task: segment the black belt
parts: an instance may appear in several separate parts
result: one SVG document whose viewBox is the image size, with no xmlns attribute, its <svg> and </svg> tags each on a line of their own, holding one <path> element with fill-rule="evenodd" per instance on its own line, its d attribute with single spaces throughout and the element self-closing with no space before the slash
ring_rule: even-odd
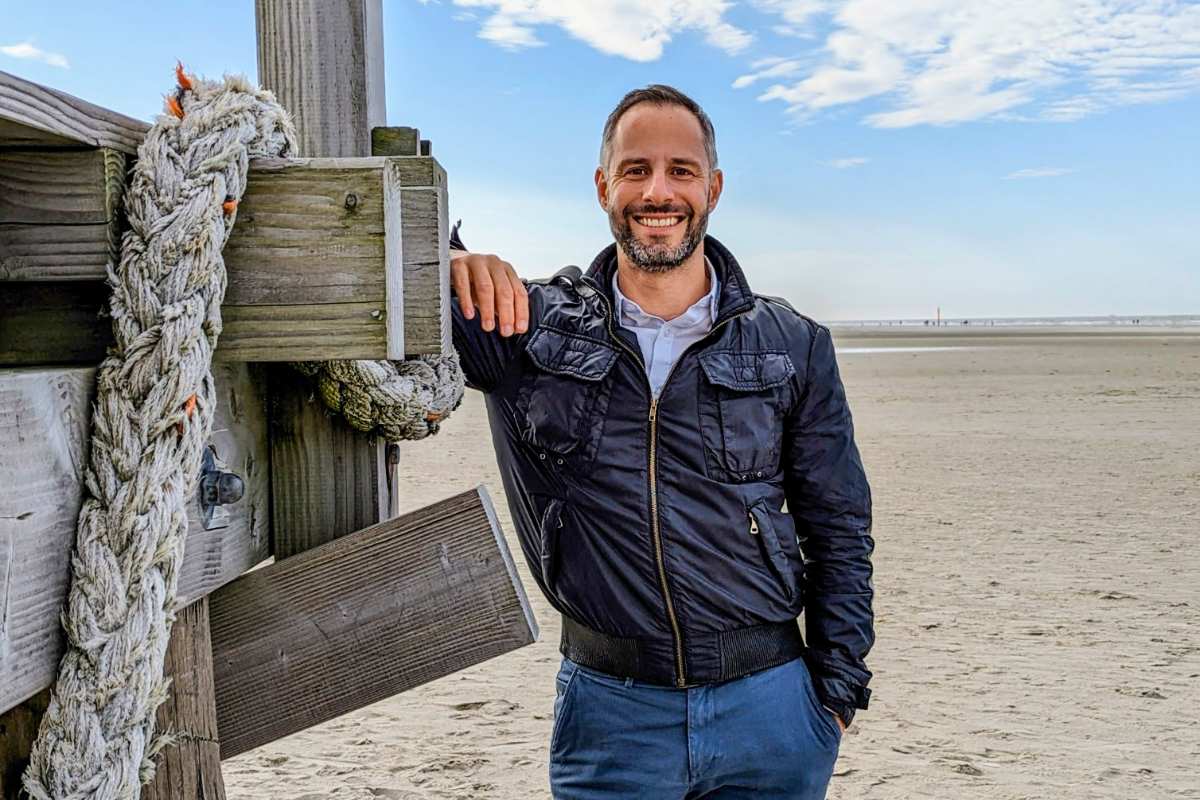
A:
<svg viewBox="0 0 1200 800">
<path fill-rule="evenodd" d="M 695 635 L 689 640 L 694 647 L 709 644 L 716 649 L 711 668 L 688 671 L 688 685 L 711 683 L 740 677 L 790 661 L 804 654 L 804 645 L 797 621 L 793 619 L 785 622 L 765 624 L 711 634 L 702 642 Z M 661 657 L 664 647 L 655 648 L 660 656 L 651 655 L 646 640 L 629 637 L 616 637 L 593 630 L 564 615 L 560 650 L 563 655 L 580 665 L 619 678 L 631 678 L 642 682 L 661 685 L 674 685 L 674 659 Z"/>
</svg>

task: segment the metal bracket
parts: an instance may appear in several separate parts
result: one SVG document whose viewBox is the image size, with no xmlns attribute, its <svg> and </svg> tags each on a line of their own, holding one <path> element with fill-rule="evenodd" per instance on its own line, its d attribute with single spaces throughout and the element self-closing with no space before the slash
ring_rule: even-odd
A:
<svg viewBox="0 0 1200 800">
<path fill-rule="evenodd" d="M 209 445 L 204 452 L 198 488 L 200 505 L 202 513 L 202 525 L 205 530 L 211 530 L 227 527 L 229 523 L 229 512 L 222 506 L 239 501 L 244 496 L 245 484 L 242 478 L 236 474 L 227 470 L 225 464 L 220 461 L 213 446 Z"/>
</svg>

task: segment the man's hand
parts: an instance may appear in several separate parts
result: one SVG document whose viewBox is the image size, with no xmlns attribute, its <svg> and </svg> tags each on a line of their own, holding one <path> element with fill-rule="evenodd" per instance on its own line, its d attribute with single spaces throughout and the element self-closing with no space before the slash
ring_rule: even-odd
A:
<svg viewBox="0 0 1200 800">
<path fill-rule="evenodd" d="M 846 726 L 840 715 L 834 712 L 830 711 L 836 722 L 841 732 L 844 733 L 846 729 Z"/>
<path fill-rule="evenodd" d="M 498 324 L 502 337 L 524 332 L 528 329 L 529 309 L 527 290 L 511 265 L 494 255 L 484 255 L 451 249 L 450 279 L 465 318 L 473 319 L 478 308 L 481 326 L 484 331 L 493 331 Z"/>
</svg>

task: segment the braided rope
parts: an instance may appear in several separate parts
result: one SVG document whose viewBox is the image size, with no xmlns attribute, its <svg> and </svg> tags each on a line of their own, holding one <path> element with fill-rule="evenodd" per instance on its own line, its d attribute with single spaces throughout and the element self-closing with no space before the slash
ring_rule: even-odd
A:
<svg viewBox="0 0 1200 800">
<path fill-rule="evenodd" d="M 233 75 L 220 82 L 193 79 L 178 71 L 180 88 L 146 136 L 131 176 L 119 266 L 108 273 L 115 344 L 99 368 L 84 502 L 78 519 L 70 592 L 62 620 L 68 645 L 22 783 L 35 800 L 134 799 L 154 773 L 153 756 L 173 739 L 154 730 L 156 708 L 167 698 L 169 683 L 162 674 L 187 532 L 187 500 L 192 496 L 216 406 L 210 360 L 222 327 L 220 307 L 227 283 L 221 251 L 232 229 L 251 158 L 286 155 L 296 147 L 290 118 L 270 94 Z M 420 438 L 437 430 L 437 422 L 462 400 L 462 375 L 452 354 L 406 362 L 328 362 L 300 367 L 317 376 L 321 397 L 359 428 L 397 439 Z"/>
</svg>

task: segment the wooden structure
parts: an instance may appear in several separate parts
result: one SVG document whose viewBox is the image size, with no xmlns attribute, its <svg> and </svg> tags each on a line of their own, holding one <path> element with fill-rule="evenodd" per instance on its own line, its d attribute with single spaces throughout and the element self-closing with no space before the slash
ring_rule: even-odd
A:
<svg viewBox="0 0 1200 800">
<path fill-rule="evenodd" d="M 397 358 L 450 348 L 446 175 L 414 128 L 384 128 L 381 0 L 256 0 L 260 79 L 295 116 L 303 158 L 254 162 L 226 255 L 229 281 L 214 372 L 220 399 L 213 431 L 214 469 L 235 472 L 246 485 L 240 501 L 205 512 L 194 502 L 179 589 L 185 608 L 174 626 L 167 661 L 174 692 L 159 710 L 159 726 L 183 732 L 180 743 L 161 754 L 156 780 L 143 789 L 143 798 L 223 798 L 220 760 L 528 643 L 538 636 L 535 623 L 486 491 L 478 487 L 402 517 L 388 519 L 396 490 L 382 444 L 354 432 L 320 408 L 304 378 L 279 361 Z M 65 597 L 88 444 L 95 368 L 109 342 L 104 265 L 117 259 L 126 177 L 148 125 L 0 71 L 0 798 L 14 797 L 64 644 L 58 618 Z"/>
</svg>

